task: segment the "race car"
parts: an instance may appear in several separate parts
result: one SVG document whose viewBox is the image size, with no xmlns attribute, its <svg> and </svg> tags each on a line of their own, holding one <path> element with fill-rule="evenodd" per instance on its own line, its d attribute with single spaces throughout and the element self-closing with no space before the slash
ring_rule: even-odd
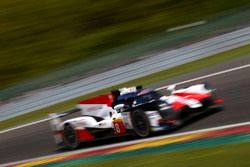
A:
<svg viewBox="0 0 250 167">
<path fill-rule="evenodd" d="M 101 95 L 97 97 L 84 100 L 82 100 L 74 111 L 57 115 L 58 114 L 50 114 L 51 120 L 51 126 L 54 133 L 56 144 L 62 144 L 72 149 L 77 148 L 81 142 L 128 134 L 134 134 L 140 137 L 147 137 L 153 132 L 165 130 L 181 125 L 183 121 L 195 115 L 205 112 L 212 107 L 216 107 L 224 100 L 218 99 L 213 95 L 215 90 L 210 88 L 205 84 L 198 84 L 182 89 L 176 90 L 174 85 L 168 87 L 167 89 L 168 95 L 162 95 L 157 91 L 140 86 L 125 88 L 114 90 L 109 94 Z M 62 122 L 61 118 L 70 114 L 79 110 L 82 115 L 75 118 L 71 118 Z"/>
<path fill-rule="evenodd" d="M 140 86 L 128 88 L 124 88 L 117 90 L 113 91 L 114 96 L 114 100 L 112 104 L 114 108 L 119 109 L 122 114 L 129 113 L 124 117 L 127 119 L 123 119 L 124 123 L 130 125 L 137 136 L 144 137 L 148 136 L 151 132 L 165 130 L 174 127 L 182 125 L 184 121 L 194 117 L 207 111 L 211 111 L 210 108 L 215 108 L 220 110 L 223 108 L 221 104 L 224 100 L 216 98 L 215 93 L 215 89 L 210 88 L 209 84 L 196 84 L 183 89 L 175 90 L 175 85 L 172 85 L 167 88 L 167 95 L 162 95 L 158 92 L 154 90 L 148 89 L 144 89 Z"/>
<path fill-rule="evenodd" d="M 71 111 L 60 114 L 53 113 L 49 114 L 51 127 L 54 134 L 55 143 L 58 145 L 64 145 L 71 149 L 75 149 L 79 146 L 81 142 L 93 140 L 99 138 L 103 138 L 115 135 L 114 134 L 114 126 L 115 122 L 118 122 L 121 118 L 121 114 L 114 110 L 111 106 L 113 100 L 113 96 L 110 94 L 100 95 L 100 96 L 80 101 L 76 108 L 71 110 Z M 80 112 L 80 116 L 78 116 L 62 121 L 63 118 L 72 115 L 79 112 Z"/>
</svg>

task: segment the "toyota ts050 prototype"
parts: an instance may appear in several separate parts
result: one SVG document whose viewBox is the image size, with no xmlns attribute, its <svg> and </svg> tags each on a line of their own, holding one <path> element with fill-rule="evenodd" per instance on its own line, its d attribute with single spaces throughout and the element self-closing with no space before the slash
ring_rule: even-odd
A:
<svg viewBox="0 0 250 167">
<path fill-rule="evenodd" d="M 169 86 L 167 89 L 167 95 L 162 95 L 158 92 L 154 90 L 146 88 L 143 89 L 142 86 L 123 88 L 117 90 L 113 90 L 110 94 L 107 94 L 81 101 L 73 111 L 60 114 L 50 113 L 51 121 L 51 126 L 53 131 L 56 144 L 60 145 L 62 144 L 72 149 L 77 148 L 81 142 L 116 136 L 134 134 L 140 137 L 144 137 L 148 136 L 153 132 L 165 130 L 181 125 L 187 119 L 205 112 L 209 112 L 211 108 L 217 108 L 221 109 L 221 104 L 224 100 L 216 98 L 214 94 L 215 90 L 210 88 L 205 84 L 197 84 L 186 88 L 175 90 L 175 85 Z M 76 111 L 81 113 L 80 116 L 73 116 L 73 118 L 62 120 L 65 117 L 71 115 Z"/>
</svg>

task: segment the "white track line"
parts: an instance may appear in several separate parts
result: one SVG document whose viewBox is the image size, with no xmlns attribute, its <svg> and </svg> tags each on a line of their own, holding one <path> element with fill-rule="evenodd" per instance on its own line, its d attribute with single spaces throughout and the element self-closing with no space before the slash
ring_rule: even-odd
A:
<svg viewBox="0 0 250 167">
<path fill-rule="evenodd" d="M 179 85 L 195 81 L 202 79 L 203 79 L 219 75 L 235 71 L 250 67 L 250 64 L 246 64 L 248 65 L 245 65 L 237 67 L 222 71 L 206 75 L 199 77 L 184 81 L 173 84 L 175 85 Z M 50 118 L 48 118 L 34 122 L 19 126 L 9 129 L 2 131 L 0 131 L 0 135 L 1 134 L 12 131 L 18 129 L 32 125 L 43 122 L 50 120 Z M 164 89 L 168 87 L 169 85 L 161 87 L 155 89 L 156 91 Z"/>
<path fill-rule="evenodd" d="M 81 153 L 85 153 L 90 151 L 94 151 L 116 147 L 124 146 L 128 145 L 141 143 L 143 142 L 147 142 L 164 139 L 168 138 L 181 136 L 193 134 L 197 133 L 206 132 L 217 130 L 221 130 L 224 129 L 237 127 L 242 126 L 250 125 L 250 121 L 248 122 L 247 122 L 232 124 L 220 126 L 209 128 L 196 130 L 190 131 L 174 134 L 161 136 L 148 138 L 144 139 L 140 139 L 124 143 L 111 144 L 109 145 L 95 147 L 87 149 L 78 150 L 65 153 L 61 153 L 44 156 L 36 158 L 28 159 L 14 162 L 3 164 L 0 165 L 1 166 L 12 166 L 16 164 L 24 163 L 32 161 L 40 160 L 54 157 L 55 156 L 63 156 Z"/>
<path fill-rule="evenodd" d="M 25 127 L 36 124 L 50 120 L 52 118 L 48 118 L 44 119 L 37 121 L 26 124 L 12 128 L 6 130 L 0 131 L 0 135 L 1 134 L 11 131 Z"/>
<path fill-rule="evenodd" d="M 205 20 L 201 20 L 203 21 L 200 21 L 188 24 L 175 27 L 167 29 L 167 32 L 170 32 L 179 30 L 188 28 L 201 25 L 205 24 L 208 22 Z"/>
<path fill-rule="evenodd" d="M 179 85 L 195 81 L 211 77 L 227 73 L 235 71 L 246 68 L 250 67 L 250 64 L 246 64 L 248 65 L 245 65 L 234 68 L 222 71 L 210 74 L 199 77 L 184 81 L 172 84 L 173 85 Z M 160 87 L 155 89 L 157 92 L 157 90 L 161 90 L 166 88 L 171 85 L 167 85 L 167 86 Z"/>
</svg>

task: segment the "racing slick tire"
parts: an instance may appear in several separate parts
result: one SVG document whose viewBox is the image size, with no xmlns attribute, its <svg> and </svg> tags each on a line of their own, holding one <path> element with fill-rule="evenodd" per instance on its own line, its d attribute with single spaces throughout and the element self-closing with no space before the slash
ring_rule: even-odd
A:
<svg viewBox="0 0 250 167">
<path fill-rule="evenodd" d="M 135 134 L 140 137 L 145 137 L 149 136 L 150 132 L 151 132 L 150 127 L 150 123 L 147 116 L 146 115 L 144 111 L 140 110 L 137 110 L 132 113 L 132 124 Z"/>
<path fill-rule="evenodd" d="M 71 127 L 73 126 L 69 124 L 65 124 L 64 129 L 64 142 L 66 147 L 70 149 L 77 149 L 75 148 L 79 147 L 80 143 L 78 139 L 77 134 L 73 127 Z"/>
</svg>

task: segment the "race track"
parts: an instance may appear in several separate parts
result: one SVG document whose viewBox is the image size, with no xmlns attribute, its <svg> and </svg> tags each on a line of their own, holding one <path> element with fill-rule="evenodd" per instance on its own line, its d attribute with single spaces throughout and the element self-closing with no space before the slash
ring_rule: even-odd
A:
<svg viewBox="0 0 250 167">
<path fill-rule="evenodd" d="M 250 67 L 242 69 L 200 80 L 178 86 L 181 87 L 197 83 L 206 82 L 211 83 L 213 87 L 217 88 L 218 95 L 225 99 L 225 110 L 208 116 L 194 122 L 172 133 L 182 132 L 187 131 L 206 128 L 235 123 L 250 121 L 250 108 L 249 110 L 250 102 Z M 53 139 L 50 130 L 48 121 L 8 132 L 0 134 L 0 164 L 32 158 L 53 154 L 57 152 L 61 152 L 53 143 Z M 224 70 L 237 67 L 248 64 L 250 64 L 250 54 L 249 56 L 234 60 L 199 71 L 174 78 L 170 80 L 154 85 L 155 88 L 190 79 L 205 75 Z M 107 141 L 91 143 L 89 144 L 88 148 L 96 144 L 102 145 L 103 144 L 118 142 L 125 142 L 128 140 L 132 140 L 132 137 L 128 137 L 124 138 L 115 138 Z"/>
</svg>

